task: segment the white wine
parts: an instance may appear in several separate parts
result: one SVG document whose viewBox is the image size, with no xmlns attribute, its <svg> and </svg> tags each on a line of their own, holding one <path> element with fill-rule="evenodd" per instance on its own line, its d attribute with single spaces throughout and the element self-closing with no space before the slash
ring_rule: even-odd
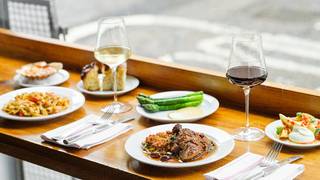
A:
<svg viewBox="0 0 320 180">
<path fill-rule="evenodd" d="M 126 47 L 116 46 L 112 46 L 108 47 L 103 47 L 95 50 L 94 54 L 96 59 L 102 63 L 107 65 L 110 66 L 117 66 L 123 63 L 129 58 L 131 54 L 131 50 L 130 49 Z"/>
</svg>

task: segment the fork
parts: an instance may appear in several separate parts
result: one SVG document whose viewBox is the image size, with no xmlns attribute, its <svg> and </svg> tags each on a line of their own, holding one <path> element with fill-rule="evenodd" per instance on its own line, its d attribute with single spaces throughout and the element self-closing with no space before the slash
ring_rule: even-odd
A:
<svg viewBox="0 0 320 180">
<path fill-rule="evenodd" d="M 249 177 L 249 175 L 254 171 L 258 169 L 256 168 L 264 168 L 273 165 L 275 163 L 278 156 L 281 150 L 283 145 L 279 143 L 276 142 L 275 141 L 271 147 L 271 148 L 267 154 L 257 166 L 259 167 L 257 167 L 251 170 L 251 169 L 247 171 L 241 173 L 233 179 L 240 180 L 248 179 L 245 177 Z"/>
<path fill-rule="evenodd" d="M 108 106 L 103 109 L 105 110 L 104 112 L 100 117 L 98 120 L 90 121 L 91 122 L 81 123 L 81 124 L 70 131 L 68 131 L 59 135 L 52 137 L 53 140 L 57 141 L 65 139 L 71 136 L 73 136 L 79 133 L 80 133 L 86 129 L 90 127 L 92 127 L 100 124 L 106 122 L 106 120 L 110 120 L 109 119 L 112 115 L 114 110 L 113 106 Z"/>
<path fill-rule="evenodd" d="M 263 159 L 259 165 L 261 167 L 266 167 L 271 165 L 275 163 L 276 159 L 278 156 L 283 146 L 282 144 L 275 142 L 274 142 L 271 148 L 268 153 Z"/>
<path fill-rule="evenodd" d="M 251 180 L 255 179 L 257 173 L 263 169 L 267 167 L 271 166 L 276 163 L 276 159 L 278 156 L 281 150 L 283 145 L 279 143 L 275 142 L 274 143 L 272 146 L 272 147 L 268 153 L 261 162 L 262 163 L 258 164 L 259 168 L 260 169 L 254 168 L 254 170 L 248 172 L 247 175 L 242 178 L 244 180 Z"/>
</svg>

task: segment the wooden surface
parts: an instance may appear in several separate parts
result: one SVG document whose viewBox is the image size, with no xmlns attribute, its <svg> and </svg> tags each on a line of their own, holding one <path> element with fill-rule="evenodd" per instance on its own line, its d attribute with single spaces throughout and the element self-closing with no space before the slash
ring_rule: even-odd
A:
<svg viewBox="0 0 320 180">
<path fill-rule="evenodd" d="M 123 147 L 126 140 L 133 133 L 150 126 L 157 125 L 155 122 L 142 118 L 138 118 L 132 122 L 135 129 L 113 140 L 88 150 L 77 150 L 60 147 L 43 142 L 40 138 L 40 134 L 76 120 L 90 113 L 98 113 L 100 108 L 110 102 L 110 99 L 96 98 L 87 96 L 85 106 L 79 110 L 65 117 L 40 123 L 21 122 L 17 122 L 5 120 L 0 120 L 0 151 L 7 154 L 56 170 L 81 178 L 92 178 L 96 179 L 121 177 L 126 180 L 131 174 L 153 179 L 202 179 L 202 175 L 219 167 L 242 154 L 248 149 L 257 153 L 264 154 L 272 142 L 266 138 L 258 142 L 250 143 L 244 143 L 236 142 L 236 146 L 233 152 L 224 159 L 209 165 L 194 168 L 180 169 L 167 169 L 154 167 L 142 164 L 130 158 L 125 152 Z M 218 111 L 205 119 L 198 122 L 223 129 L 231 133 L 233 129 L 241 126 L 244 122 L 244 113 L 241 111 L 224 107 L 220 107 Z M 318 171 L 318 162 L 320 164 L 319 149 L 295 151 L 286 147 L 280 155 L 280 159 L 299 153 L 305 156 L 300 162 L 306 165 L 306 171 L 300 178 L 310 178 L 314 176 L 314 172 Z M 14 74 L 15 69 L 26 63 L 19 60 L 0 57 L 0 63 L 5 62 L 10 65 L 6 67 L 0 66 L 1 80 L 10 80 Z M 124 96 L 120 97 L 120 100 L 136 104 L 135 96 L 140 92 L 151 94 L 159 92 L 153 88 L 143 87 L 139 88 Z M 252 125 L 262 128 L 274 119 L 266 117 L 261 115 L 251 114 Z M 75 88 L 75 84 L 79 79 L 79 74 L 72 71 L 70 80 L 62 85 L 66 87 Z M 0 94 L 14 90 L 10 84 L 1 84 Z"/>
<path fill-rule="evenodd" d="M 203 179 L 203 174 L 219 167 L 239 156 L 248 150 L 261 154 L 265 154 L 272 142 L 266 136 L 262 141 L 249 143 L 243 142 L 237 142 L 234 151 L 225 158 L 212 164 L 194 168 L 180 169 L 165 169 L 142 164 L 130 158 L 124 151 L 124 144 L 127 138 L 136 131 L 159 124 L 150 120 L 139 117 L 131 122 L 135 129 L 108 142 L 88 150 L 78 150 L 61 147 L 43 142 L 39 137 L 42 133 L 79 119 L 90 113 L 99 113 L 100 108 L 111 102 L 111 99 L 99 98 L 86 96 L 86 102 L 83 108 L 67 116 L 44 122 L 17 122 L 6 120 L 0 120 L 0 152 L 74 176 L 87 179 L 139 179 L 143 178 L 152 179 Z M 125 95 L 120 97 L 120 101 L 129 102 L 133 105 L 137 104 L 135 97 L 138 93 L 152 94 L 164 90 L 182 89 L 193 90 L 202 90 L 217 97 L 222 105 L 215 114 L 197 122 L 220 128 L 231 133 L 236 128 L 244 125 L 244 114 L 242 110 L 237 108 L 243 105 L 243 97 L 241 91 L 228 83 L 222 74 L 174 65 L 167 65 L 150 60 L 134 57 L 129 62 L 129 73 L 136 76 L 141 80 L 142 84 L 139 88 Z M 70 71 L 72 77 L 61 86 L 75 89 L 75 84 L 80 80 L 79 73 L 79 66 L 92 59 L 92 52 L 78 47 L 65 46 L 56 42 L 29 39 L 25 36 L 16 35 L 6 31 L 0 30 L 0 94 L 14 90 L 10 81 L 14 75 L 16 69 L 29 61 L 40 60 L 63 61 L 75 71 Z M 273 121 L 279 111 L 286 114 L 298 111 L 316 112 L 320 103 L 319 92 L 285 87 L 268 83 L 267 85 L 261 86 L 253 90 L 251 106 L 256 108 L 258 113 L 251 113 L 251 119 L 252 125 L 263 129 L 269 123 Z M 319 149 L 303 150 L 296 150 L 288 148 L 284 148 L 278 159 L 282 159 L 297 154 L 303 154 L 304 158 L 298 162 L 306 165 L 306 170 L 299 179 L 309 179 L 320 176 L 318 165 L 320 162 Z M 88 60 L 80 61 L 80 59 L 88 57 Z"/>
</svg>

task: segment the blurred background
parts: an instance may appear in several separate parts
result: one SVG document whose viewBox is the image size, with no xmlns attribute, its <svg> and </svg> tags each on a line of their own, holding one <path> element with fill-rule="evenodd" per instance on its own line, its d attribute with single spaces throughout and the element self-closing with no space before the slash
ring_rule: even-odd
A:
<svg viewBox="0 0 320 180">
<path fill-rule="evenodd" d="M 185 65 L 198 67 L 225 73 L 227 66 L 232 34 L 243 31 L 256 31 L 261 33 L 262 37 L 265 56 L 269 74 L 267 81 L 311 89 L 320 90 L 320 47 L 320 4 L 318 0 L 243 0 L 239 1 L 229 0 L 124 0 L 120 1 L 105 0 L 0 0 L 0 26 L 18 32 L 59 39 L 65 41 L 92 47 L 94 46 L 98 19 L 107 16 L 124 16 L 134 54 L 153 58 L 159 61 L 172 62 Z M 71 177 L 64 175 L 30 164 L 24 163 L 22 167 L 24 179 L 70 179 Z M 2 157 L 15 164 L 9 157 Z"/>
</svg>

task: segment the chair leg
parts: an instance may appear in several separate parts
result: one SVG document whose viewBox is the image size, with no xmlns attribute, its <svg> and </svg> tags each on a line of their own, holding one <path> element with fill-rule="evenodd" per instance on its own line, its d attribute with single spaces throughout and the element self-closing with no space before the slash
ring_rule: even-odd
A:
<svg viewBox="0 0 320 180">
<path fill-rule="evenodd" d="M 62 35 L 62 37 L 65 42 L 66 40 L 66 36 L 68 33 L 68 28 L 59 27 L 59 35 L 63 34 Z"/>
<path fill-rule="evenodd" d="M 23 164 L 22 160 L 18 159 L 15 159 L 16 171 L 16 176 L 17 178 L 15 179 L 20 180 L 24 180 L 24 177 Z"/>
<path fill-rule="evenodd" d="M 0 153 L 0 176 L 1 180 L 23 180 L 24 178 L 23 169 L 21 168 L 22 166 L 22 161 L 14 158 L 10 156 L 5 155 Z M 18 166 L 19 168 L 19 169 L 17 168 Z"/>
</svg>

